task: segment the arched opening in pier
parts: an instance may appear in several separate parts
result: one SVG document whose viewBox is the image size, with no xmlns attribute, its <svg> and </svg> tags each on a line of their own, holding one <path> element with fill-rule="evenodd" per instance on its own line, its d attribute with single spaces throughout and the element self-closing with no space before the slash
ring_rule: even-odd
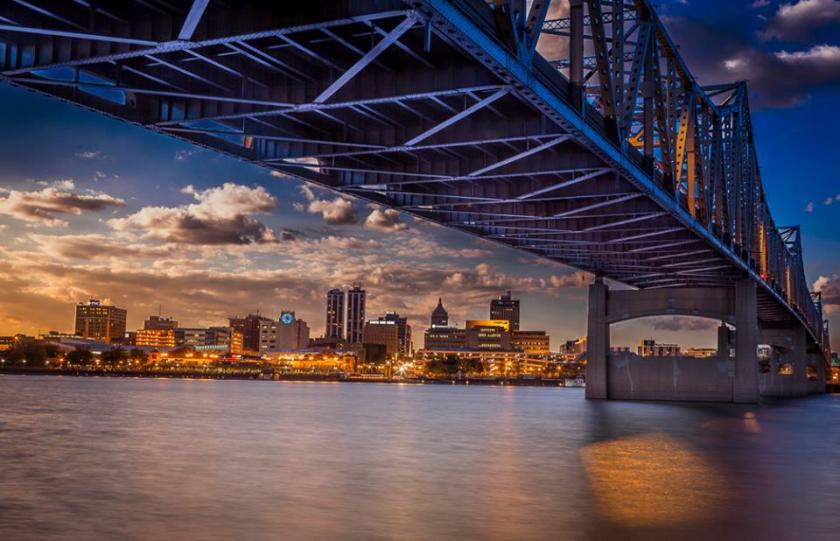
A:
<svg viewBox="0 0 840 541">
<path fill-rule="evenodd" d="M 633 354 L 642 357 L 683 357 L 706 358 L 731 356 L 730 345 L 733 341 L 728 338 L 734 334 L 734 327 L 724 323 L 717 319 L 706 317 L 674 314 L 665 316 L 651 316 L 620 321 L 610 326 L 610 340 L 611 354 Z"/>
</svg>

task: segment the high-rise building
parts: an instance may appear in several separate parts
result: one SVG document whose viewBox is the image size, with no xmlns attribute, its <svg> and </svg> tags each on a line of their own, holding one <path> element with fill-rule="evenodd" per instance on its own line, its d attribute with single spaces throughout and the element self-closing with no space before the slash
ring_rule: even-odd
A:
<svg viewBox="0 0 840 541">
<path fill-rule="evenodd" d="M 260 348 L 260 323 L 264 321 L 270 321 L 269 319 L 258 315 L 250 314 L 244 318 L 234 317 L 229 320 L 231 329 L 242 334 L 242 352 L 259 352 Z"/>
<path fill-rule="evenodd" d="M 431 323 L 430 321 L 432 327 L 447 327 L 449 324 L 448 313 L 442 304 L 442 300 L 440 297 L 437 307 L 433 311 L 431 315 Z"/>
<path fill-rule="evenodd" d="M 365 313 L 366 291 L 362 289 L 360 284 L 354 284 L 352 288 L 347 293 L 347 343 L 362 343 L 365 321 Z"/>
<path fill-rule="evenodd" d="M 325 337 L 344 340 L 344 299 L 345 301 L 344 291 L 340 289 L 333 289 L 327 292 L 326 311 L 326 318 Z"/>
<path fill-rule="evenodd" d="M 412 347 L 411 338 L 411 327 L 408 323 L 406 317 L 401 317 L 397 312 L 387 312 L 384 316 L 379 317 L 377 321 L 386 322 L 394 322 L 397 326 L 398 331 L 399 351 L 398 351 L 400 355 L 410 355 Z"/>
<path fill-rule="evenodd" d="M 113 306 L 103 305 L 98 299 L 90 299 L 88 304 L 80 303 L 76 305 L 75 318 L 75 335 L 104 342 L 120 342 L 124 340 L 126 331 L 127 310 Z"/>
<path fill-rule="evenodd" d="M 170 317 L 162 317 L 158 315 L 151 315 L 148 319 L 144 321 L 144 330 L 171 330 L 178 327 L 178 321 L 177 321 Z"/>
<path fill-rule="evenodd" d="M 394 321 L 388 321 L 381 318 L 377 320 L 368 321 L 364 327 L 363 332 L 363 344 L 367 346 L 372 345 L 381 345 L 385 346 L 385 355 L 389 358 L 395 357 L 399 352 L 398 324 Z"/>
<path fill-rule="evenodd" d="M 510 324 L 510 330 L 515 331 L 519 330 L 520 322 L 520 301 L 517 299 L 512 299 L 510 290 L 506 294 L 502 295 L 497 299 L 492 299 L 490 306 L 490 320 L 507 320 Z"/>
</svg>

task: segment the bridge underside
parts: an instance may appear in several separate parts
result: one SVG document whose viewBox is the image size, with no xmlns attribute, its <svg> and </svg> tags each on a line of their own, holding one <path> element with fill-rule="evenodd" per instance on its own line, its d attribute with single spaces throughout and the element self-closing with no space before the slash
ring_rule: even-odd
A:
<svg viewBox="0 0 840 541">
<path fill-rule="evenodd" d="M 778 284 L 760 278 L 753 256 L 710 223 L 702 224 L 662 182 L 660 173 L 639 152 L 611 140 L 609 125 L 595 108 L 582 107 L 582 113 L 569 106 L 569 81 L 538 54 L 527 67 L 499 43 L 492 11 L 481 1 L 346 1 L 338 2 L 289 2 L 280 9 L 272 3 L 238 2 L 227 8 L 215 2 L 171 2 L 171 9 L 136 1 L 115 2 L 106 9 L 70 2 L 4 2 L 0 30 L 0 66 L 7 81 L 345 193 L 397 209 L 639 288 L 728 287 L 745 277 L 758 282 L 758 316 L 767 327 L 806 321 L 787 301 Z M 821 337 L 809 326 L 809 340 L 818 344 Z"/>
</svg>

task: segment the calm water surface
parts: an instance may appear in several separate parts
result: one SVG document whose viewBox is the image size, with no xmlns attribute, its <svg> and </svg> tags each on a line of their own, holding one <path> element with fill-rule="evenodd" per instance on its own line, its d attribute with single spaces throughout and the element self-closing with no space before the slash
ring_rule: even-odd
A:
<svg viewBox="0 0 840 541">
<path fill-rule="evenodd" d="M 0 539 L 616 539 L 837 539 L 840 531 L 840 396 L 825 396 L 756 407 L 586 402 L 578 389 L 253 382 L 0 376 Z"/>
</svg>

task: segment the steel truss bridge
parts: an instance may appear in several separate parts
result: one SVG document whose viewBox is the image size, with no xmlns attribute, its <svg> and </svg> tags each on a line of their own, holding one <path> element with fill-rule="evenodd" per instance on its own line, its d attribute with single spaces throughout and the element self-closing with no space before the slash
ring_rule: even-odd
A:
<svg viewBox="0 0 840 541">
<path fill-rule="evenodd" d="M 809 290 L 803 268 L 799 228 L 778 226 L 770 214 L 756 156 L 746 82 L 702 86 L 696 81 L 648 0 L 554 0 L 553 10 L 549 0 L 425 0 L 347 0 L 296 2 L 197 0 L 0 0 L 0 67 L 4 80 L 357 197 L 360 197 L 639 288 L 722 287 L 748 276 L 758 285 L 758 316 L 764 325 L 800 323 L 807 328 L 811 344 L 827 353 L 828 337 L 818 296 Z"/>
</svg>

